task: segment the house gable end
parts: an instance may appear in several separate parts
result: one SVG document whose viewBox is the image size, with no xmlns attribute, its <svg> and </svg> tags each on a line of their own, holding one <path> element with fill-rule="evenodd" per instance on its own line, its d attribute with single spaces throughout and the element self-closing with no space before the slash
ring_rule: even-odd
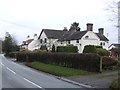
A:
<svg viewBox="0 0 120 90">
<path fill-rule="evenodd" d="M 99 40 L 99 38 L 94 32 L 90 31 L 89 31 L 80 39 L 90 39 L 95 40 Z"/>
</svg>

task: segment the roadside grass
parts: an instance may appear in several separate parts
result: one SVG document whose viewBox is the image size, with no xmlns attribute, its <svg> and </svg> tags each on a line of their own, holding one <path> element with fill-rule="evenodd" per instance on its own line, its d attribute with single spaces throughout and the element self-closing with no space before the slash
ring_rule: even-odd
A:
<svg viewBox="0 0 120 90">
<path fill-rule="evenodd" d="M 120 80 L 116 79 L 118 80 L 113 80 L 110 86 L 110 87 L 112 90 L 116 90 L 116 88 L 119 88 L 118 90 L 120 90 L 120 84 Z"/>
<path fill-rule="evenodd" d="M 38 62 L 34 61 L 36 62 L 26 63 L 26 65 L 32 68 L 36 69 L 40 71 L 46 72 L 54 75 L 61 76 L 71 76 L 84 75 L 90 73 L 88 72 L 83 70 L 70 68 L 58 66 L 56 65 L 45 64 L 40 62 Z"/>
</svg>

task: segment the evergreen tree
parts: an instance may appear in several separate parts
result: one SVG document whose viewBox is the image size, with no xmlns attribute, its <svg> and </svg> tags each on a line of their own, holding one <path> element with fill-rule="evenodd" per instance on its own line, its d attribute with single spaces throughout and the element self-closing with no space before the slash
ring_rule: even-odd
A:
<svg viewBox="0 0 120 90">
<path fill-rule="evenodd" d="M 17 50 L 18 49 L 18 45 L 17 47 L 16 43 L 11 36 L 10 34 L 9 36 L 5 36 L 5 40 L 3 42 L 3 52 L 7 55 L 9 55 L 10 52 L 13 52 Z"/>
<path fill-rule="evenodd" d="M 55 45 L 53 43 L 52 48 L 52 52 L 55 52 Z"/>
<path fill-rule="evenodd" d="M 75 22 L 72 24 L 71 25 L 71 26 L 69 30 L 70 31 L 75 29 L 76 31 L 80 31 L 79 23 Z"/>
</svg>

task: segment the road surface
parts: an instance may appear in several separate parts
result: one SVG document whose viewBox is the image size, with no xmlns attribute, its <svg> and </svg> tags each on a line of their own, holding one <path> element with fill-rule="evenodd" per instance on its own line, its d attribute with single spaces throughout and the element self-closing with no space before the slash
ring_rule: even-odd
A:
<svg viewBox="0 0 120 90">
<path fill-rule="evenodd" d="M 69 88 L 68 90 L 71 88 L 77 89 L 77 88 L 79 89 L 84 87 L 76 85 L 75 85 L 71 83 L 69 83 L 59 79 L 52 75 L 41 72 L 38 71 L 28 67 L 24 65 L 19 64 L 16 62 L 10 61 L 12 60 L 7 60 L 4 56 L 0 54 L 0 68 L 1 72 L 0 73 L 0 77 L 2 77 L 2 88 L 39 88 L 41 90 L 46 90 L 48 88 L 55 88 L 60 89 L 60 88 L 64 89 Z"/>
</svg>

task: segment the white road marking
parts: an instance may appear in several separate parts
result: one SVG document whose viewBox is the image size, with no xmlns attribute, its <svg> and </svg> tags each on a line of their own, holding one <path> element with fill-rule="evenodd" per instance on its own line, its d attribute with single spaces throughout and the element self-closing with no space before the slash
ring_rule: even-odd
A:
<svg viewBox="0 0 120 90">
<path fill-rule="evenodd" d="M 6 66 L 1 62 L 0 64 L 3 66 Z"/>
<path fill-rule="evenodd" d="M 23 79 L 30 83 L 38 87 L 39 88 L 43 89 L 44 90 L 42 87 L 36 84 L 29 80 L 25 78 Z"/>
<path fill-rule="evenodd" d="M 15 74 L 16 74 L 14 71 L 7 67 L 6 67 L 8 70 Z"/>
</svg>

